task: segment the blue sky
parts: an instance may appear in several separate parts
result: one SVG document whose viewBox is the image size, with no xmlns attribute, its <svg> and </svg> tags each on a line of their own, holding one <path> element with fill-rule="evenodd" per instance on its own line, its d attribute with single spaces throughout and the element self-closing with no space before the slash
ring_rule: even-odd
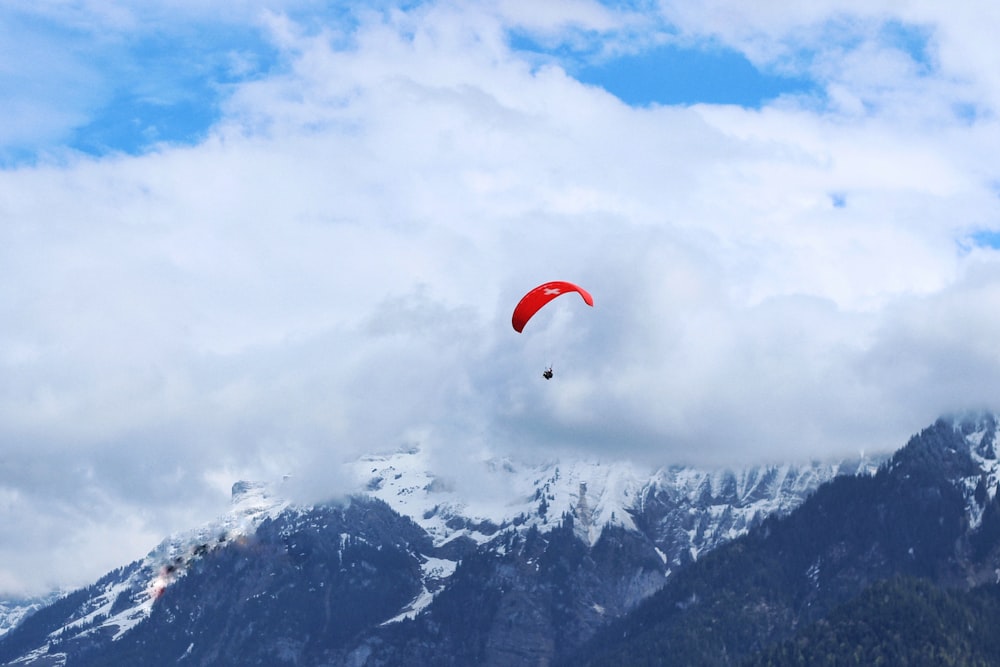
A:
<svg viewBox="0 0 1000 667">
<path fill-rule="evenodd" d="M 7 164 L 35 160 L 43 154 L 68 148 L 96 156 L 117 152 L 136 154 L 149 150 L 159 142 L 193 144 L 205 139 L 210 128 L 220 117 L 220 106 L 232 84 L 262 75 L 278 64 L 275 49 L 263 39 L 258 26 L 187 23 L 131 34 L 100 34 L 97 26 L 69 26 L 59 23 L 59 16 L 38 16 L 7 10 L 6 32 L 18 34 L 13 42 L 28 41 L 30 48 L 10 54 L 4 76 L 9 104 L 28 107 L 68 105 L 75 115 L 48 133 L 11 138 L 2 149 Z"/>
<path fill-rule="evenodd" d="M 892 450 L 944 412 L 996 406 L 1000 397 L 1000 172 L 1000 81 L 994 48 L 1000 10 L 918 2 L 820 0 L 806 4 L 706 2 L 606 3 L 584 0 L 326 4 L 315 0 L 62 2 L 13 0 L 0 13 L 0 332 L 0 593 L 81 584 L 144 553 L 167 532 L 192 526 L 223 510 L 234 480 L 294 477 L 307 500 L 346 490 L 327 471 L 360 454 L 419 443 L 454 468 L 489 455 L 616 457 L 647 463 L 725 465 Z M 510 310 L 527 289 L 553 278 L 579 283 L 595 297 L 592 310 L 558 300 L 522 335 L 510 330 Z M 539 378 L 548 363 L 556 367 L 551 383 Z"/>
<path fill-rule="evenodd" d="M 9 55 L 7 95 L 24 104 L 69 101 L 81 114 L 55 134 L 11 140 L 2 148 L 6 164 L 35 160 L 40 154 L 68 147 L 94 156 L 120 152 L 139 154 L 162 142 L 192 144 L 202 141 L 222 115 L 221 107 L 235 84 L 267 75 L 282 67 L 283 56 L 262 31 L 262 25 L 209 22 L 202 16 L 152 30 L 140 28 L 138 34 L 100 35 L 90 26 L 66 26 L 58 13 L 7 10 L 7 31 L 30 35 L 33 48 L 27 53 Z M 593 50 L 601 35 L 591 35 L 586 45 L 563 43 L 552 46 L 523 28 L 512 27 L 504 34 L 513 51 L 559 64 L 581 82 L 602 87 L 629 105 L 733 104 L 756 109 L 782 95 L 803 95 L 822 98 L 822 85 L 801 68 L 791 72 L 755 66 L 742 52 L 711 39 L 684 43 L 675 40 L 636 51 L 607 55 Z M 346 45 L 358 20 L 351 10 L 316 13 L 288 11 L 306 33 L 332 29 L 344 32 Z M 919 30 L 888 22 L 882 30 L 887 43 L 894 43 L 925 65 L 925 42 Z M 29 60 L 41 60 L 41 75 L 28 82 L 16 66 Z M 47 80 L 43 61 L 73 59 L 75 69 L 55 69 L 53 80 Z"/>
<path fill-rule="evenodd" d="M 822 94 L 818 84 L 805 77 L 784 76 L 760 71 L 742 53 L 709 45 L 694 48 L 666 45 L 637 54 L 623 55 L 607 61 L 579 66 L 573 73 L 580 81 L 602 87 L 626 103 L 632 105 L 732 104 L 757 109 L 783 95 L 797 95 Z"/>
<path fill-rule="evenodd" d="M 288 58 L 267 37 L 260 23 L 214 22 L 203 14 L 153 29 L 139 28 L 137 34 L 95 35 L 93 26 L 66 26 L 58 13 L 7 10 L 7 31 L 30 34 L 33 47 L 27 54 L 10 53 L 6 87 L 15 104 L 68 100 L 82 112 L 56 134 L 12 139 L 3 146 L 4 161 L 9 164 L 35 160 L 41 154 L 66 147 L 96 156 L 117 152 L 139 154 L 161 143 L 193 144 L 203 141 L 222 116 L 222 106 L 235 85 L 279 71 Z M 657 19 L 657 38 L 650 44 L 608 53 L 604 39 L 618 40 L 622 37 L 591 32 L 582 43 L 574 39 L 552 43 L 547 31 L 543 36 L 515 24 L 503 32 L 512 52 L 558 65 L 582 83 L 599 86 L 631 106 L 711 104 L 732 105 L 757 109 L 785 95 L 806 98 L 819 107 L 825 104 L 825 81 L 809 69 L 817 50 L 806 43 L 777 62 L 754 64 L 744 52 L 715 38 L 679 39 L 676 27 Z M 896 49 L 912 60 L 915 69 L 929 74 L 934 68 L 927 27 L 891 19 L 878 23 L 873 38 L 884 47 Z M 374 11 L 369 5 L 332 11 L 291 4 L 286 15 L 297 22 L 304 34 L 334 31 L 349 49 L 359 12 Z M 75 60 L 76 69 L 58 71 L 50 82 L 44 74 L 29 81 L 19 71 L 18 60 L 53 58 Z M 862 39 L 837 18 L 824 27 L 824 39 L 840 39 L 842 48 L 856 47 Z"/>
<path fill-rule="evenodd" d="M 194 144 L 205 139 L 211 127 L 221 117 L 220 104 L 233 84 L 267 72 L 275 63 L 275 54 L 256 32 L 243 29 L 228 34 L 222 30 L 196 30 L 189 34 L 164 36 L 154 35 L 136 44 L 126 44 L 124 53 L 110 53 L 102 67 L 108 85 L 86 123 L 74 129 L 66 144 L 93 156 L 118 151 L 134 154 L 142 152 L 158 142 Z"/>
</svg>

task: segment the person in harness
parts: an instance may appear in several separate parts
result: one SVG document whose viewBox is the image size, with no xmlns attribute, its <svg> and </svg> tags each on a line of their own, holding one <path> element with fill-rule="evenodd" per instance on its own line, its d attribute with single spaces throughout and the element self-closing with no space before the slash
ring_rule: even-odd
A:
<svg viewBox="0 0 1000 667">
<path fill-rule="evenodd" d="M 543 371 L 542 376 L 547 380 L 551 379 L 553 376 L 553 371 L 552 366 L 548 367 Z"/>
</svg>

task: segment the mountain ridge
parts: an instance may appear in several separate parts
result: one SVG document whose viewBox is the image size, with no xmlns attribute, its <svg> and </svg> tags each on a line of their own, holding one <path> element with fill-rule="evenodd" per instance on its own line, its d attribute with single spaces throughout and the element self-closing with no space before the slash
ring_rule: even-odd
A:
<svg viewBox="0 0 1000 667">
<path fill-rule="evenodd" d="M 545 594 L 557 618 L 546 623 L 567 635 L 561 648 L 539 634 L 537 656 L 566 654 L 609 619 L 625 613 L 661 587 L 674 571 L 753 528 L 773 513 L 783 514 L 800 505 L 815 488 L 844 471 L 872 473 L 875 460 L 747 467 L 737 471 L 676 466 L 647 471 L 631 464 L 579 460 L 530 465 L 499 459 L 486 460 L 478 474 L 493 475 L 493 487 L 510 491 L 502 503 L 493 498 L 461 498 L 448 482 L 428 470 L 426 452 L 415 446 L 385 454 L 368 456 L 351 463 L 358 493 L 339 510 L 325 505 L 293 506 L 280 496 L 280 486 L 247 482 L 234 483 L 232 510 L 215 522 L 167 538 L 142 559 L 113 572 L 22 623 L 0 641 L 0 659 L 7 664 L 90 664 L 88 656 L 151 643 L 146 627 L 171 627 L 164 619 L 172 605 L 203 599 L 188 578 L 207 591 L 227 577 L 220 563 L 239 571 L 257 571 L 252 559 L 261 558 L 275 573 L 254 579 L 267 591 L 270 579 L 287 577 L 287 586 L 319 590 L 342 574 L 317 568 L 318 581 L 298 580 L 302 572 L 284 569 L 284 559 L 334 558 L 341 566 L 357 556 L 361 567 L 389 568 L 380 575 L 395 579 L 406 596 L 385 608 L 379 600 L 369 601 L 382 615 L 369 629 L 355 629 L 353 649 L 325 647 L 303 640 L 286 655 L 358 662 L 362 656 L 391 665 L 395 648 L 385 649 L 387 638 L 408 632 L 422 639 L 395 639 L 418 654 L 436 631 L 418 618 L 435 618 L 432 607 L 446 608 L 438 597 L 464 585 L 470 592 L 480 584 L 467 573 L 478 566 L 502 587 L 494 614 L 510 614 L 511 608 L 539 614 L 529 581 Z M 212 651 L 178 640 L 174 656 L 194 660 L 225 653 L 218 643 Z M 570 599 L 536 572 L 575 581 L 584 593 Z M 500 632 L 487 652 L 496 656 L 524 641 Z M 246 602 L 218 589 L 213 600 L 229 599 L 229 609 L 253 616 Z M 380 525 L 404 526 L 411 537 L 401 544 L 389 538 Z M 296 529 L 297 540 L 289 542 L 279 527 L 296 525 L 311 525 L 316 534 Z M 364 593 L 350 587 L 369 580 L 348 578 L 339 584 L 354 597 Z M 335 515 L 344 534 L 328 535 L 325 528 Z M 329 602 L 315 607 L 319 616 L 330 616 Z M 362 544 L 378 544 L 381 556 L 366 551 Z M 62 619 L 41 623 L 56 615 L 52 608 L 64 610 Z M 255 592 L 250 599 L 288 594 Z M 628 572 L 613 563 L 624 554 Z M 316 551 L 295 552 L 302 542 Z M 512 579 L 503 568 L 522 573 Z"/>
<path fill-rule="evenodd" d="M 678 574 L 628 616 L 607 626 L 566 664 L 603 665 L 661 665 L 667 655 L 679 664 L 736 665 L 780 642 L 793 641 L 799 633 L 875 585 L 897 577 L 918 578 L 947 590 L 973 590 L 981 586 L 996 586 L 1000 576 L 1000 532 L 996 528 L 1000 499 L 997 494 L 996 415 L 987 414 L 939 420 L 913 437 L 872 476 L 839 477 L 820 487 L 806 502 L 785 517 L 771 516 L 755 530 L 722 546 Z"/>
</svg>

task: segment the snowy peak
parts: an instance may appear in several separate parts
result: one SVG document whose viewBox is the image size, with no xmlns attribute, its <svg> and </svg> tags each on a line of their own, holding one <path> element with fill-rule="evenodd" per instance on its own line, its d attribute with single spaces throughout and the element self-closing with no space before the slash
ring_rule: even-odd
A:
<svg viewBox="0 0 1000 667">
<path fill-rule="evenodd" d="M 641 518 L 643 529 L 654 537 L 666 563 L 673 568 L 698 558 L 700 554 L 744 534 L 769 515 L 785 515 L 796 508 L 820 485 L 840 474 L 875 474 L 879 461 L 863 457 L 859 460 L 843 462 L 814 462 L 803 465 L 766 465 L 735 469 L 701 469 L 675 466 L 661 469 L 643 490 L 639 502 L 632 510 L 635 516 Z"/>
<path fill-rule="evenodd" d="M 703 469 L 675 466 L 654 470 L 628 463 L 578 460 L 530 465 L 506 459 L 484 459 L 464 485 L 435 475 L 427 452 L 418 447 L 410 447 L 385 455 L 363 457 L 353 465 L 358 491 L 377 497 L 424 528 L 439 546 L 463 535 L 482 545 L 506 528 L 547 530 L 559 524 L 564 516 L 572 516 L 576 533 L 587 545 L 594 545 L 608 524 L 632 530 L 666 518 L 675 525 L 667 541 L 674 541 L 684 532 L 687 550 L 697 551 L 742 534 L 767 514 L 788 512 L 802 502 L 811 491 L 839 474 L 874 474 L 879 460 L 862 457 L 854 461 L 758 466 L 736 469 Z M 709 544 L 693 546 L 709 536 Z"/>
<path fill-rule="evenodd" d="M 214 521 L 192 530 L 176 534 L 164 540 L 142 559 L 108 574 L 88 589 L 86 599 L 57 631 L 50 634 L 49 641 L 35 649 L 38 655 L 48 655 L 49 642 L 57 636 L 63 639 L 71 635 L 81 640 L 101 636 L 117 639 L 148 617 L 156 600 L 198 560 L 233 541 L 246 540 L 263 520 L 277 516 L 288 507 L 288 503 L 280 498 L 274 486 L 255 482 L 238 482 L 233 486 L 231 510 Z"/>
<path fill-rule="evenodd" d="M 701 469 L 685 467 L 671 467 L 659 470 L 655 480 L 656 486 L 672 496 L 677 501 L 697 505 L 727 504 L 736 507 L 744 507 L 767 501 L 782 502 L 785 498 L 795 501 L 824 482 L 840 474 L 875 474 L 879 460 L 862 457 L 855 461 L 829 462 L 815 462 L 804 465 L 783 464 L 754 466 L 736 470 L 726 469 Z"/>
<path fill-rule="evenodd" d="M 18 624 L 27 616 L 47 606 L 64 595 L 65 591 L 56 591 L 43 596 L 27 598 L 10 598 L 0 601 L 0 637 Z"/>
<path fill-rule="evenodd" d="M 289 502 L 281 497 L 279 488 L 272 484 L 261 482 L 238 481 L 232 486 L 231 510 L 220 517 L 193 530 L 176 534 L 164 540 L 142 560 L 143 571 L 150 571 L 154 573 L 147 587 L 150 597 L 155 598 L 162 594 L 163 590 L 179 577 L 183 575 L 193 562 L 213 550 L 221 547 L 233 540 L 242 540 L 253 534 L 259 524 L 266 519 L 275 517 L 289 507 Z"/>
<path fill-rule="evenodd" d="M 353 467 L 359 490 L 383 500 L 399 513 L 410 518 L 427 531 L 439 545 L 463 536 L 483 544 L 499 531 L 511 527 L 527 529 L 533 526 L 545 529 L 558 523 L 565 514 L 574 517 L 580 537 L 590 544 L 596 541 L 605 525 L 611 524 L 636 529 L 628 510 L 650 474 L 627 463 L 605 464 L 587 461 L 533 465 L 517 463 L 507 459 L 488 459 L 481 461 L 477 470 L 470 470 L 466 480 L 451 480 L 438 476 L 431 470 L 427 453 L 420 448 L 412 447 L 386 455 L 362 457 Z"/>
<path fill-rule="evenodd" d="M 642 470 L 628 463 L 616 463 L 606 464 L 590 461 L 581 461 L 551 466 L 552 476 L 536 488 L 536 493 L 547 504 L 546 514 L 557 518 L 567 514 L 573 516 L 576 533 L 584 542 L 593 545 L 600 536 L 605 526 L 611 525 L 622 526 L 631 530 L 637 529 L 631 512 L 643 488 L 648 485 L 652 471 Z"/>
</svg>

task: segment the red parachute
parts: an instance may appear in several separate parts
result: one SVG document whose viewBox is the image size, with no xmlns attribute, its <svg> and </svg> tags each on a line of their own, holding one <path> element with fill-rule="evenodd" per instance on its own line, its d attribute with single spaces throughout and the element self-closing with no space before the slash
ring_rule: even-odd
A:
<svg viewBox="0 0 1000 667">
<path fill-rule="evenodd" d="M 520 333 L 531 317 L 550 301 L 563 294 L 577 292 L 588 306 L 593 306 L 593 299 L 587 291 L 577 285 L 563 281 L 554 281 L 542 284 L 529 291 L 519 302 L 513 311 L 512 322 L 514 330 Z"/>
</svg>

